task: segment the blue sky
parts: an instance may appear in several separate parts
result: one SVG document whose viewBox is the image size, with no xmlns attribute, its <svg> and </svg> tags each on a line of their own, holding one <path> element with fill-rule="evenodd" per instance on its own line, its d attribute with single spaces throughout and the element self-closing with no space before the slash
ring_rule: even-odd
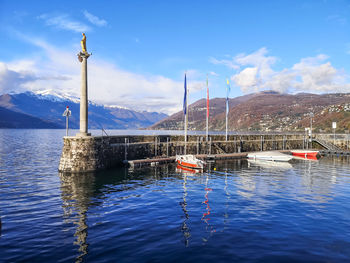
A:
<svg viewBox="0 0 350 263">
<path fill-rule="evenodd" d="M 183 84 L 184 72 L 187 71 L 191 103 L 205 96 L 205 77 L 209 74 L 210 97 L 225 97 L 226 78 L 230 78 L 232 97 L 262 90 L 274 90 L 285 93 L 308 92 L 318 93 L 335 92 L 350 92 L 349 76 L 350 72 L 350 1 L 297 1 L 163 1 L 12 1 L 0 0 L 0 94 L 10 92 L 35 91 L 47 89 L 79 96 L 80 88 L 80 65 L 76 56 L 80 49 L 81 32 L 85 32 L 87 37 L 87 50 L 93 54 L 89 59 L 89 99 L 100 103 L 123 106 L 139 110 L 147 110 L 173 113 L 182 109 Z"/>
</svg>

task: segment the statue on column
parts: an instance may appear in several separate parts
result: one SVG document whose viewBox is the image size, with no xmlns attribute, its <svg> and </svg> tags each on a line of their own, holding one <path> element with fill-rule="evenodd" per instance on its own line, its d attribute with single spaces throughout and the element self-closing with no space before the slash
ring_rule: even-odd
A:
<svg viewBox="0 0 350 263">
<path fill-rule="evenodd" d="M 85 33 L 82 33 L 82 37 L 83 35 L 81 42 L 82 52 L 86 54 L 87 53 L 86 44 L 86 38 Z"/>
<path fill-rule="evenodd" d="M 81 46 L 82 50 L 83 51 L 79 52 L 78 57 L 79 62 L 82 62 L 83 61 L 83 57 L 86 58 L 88 58 L 91 54 L 90 55 L 87 51 L 86 44 L 86 37 L 85 33 L 82 33 L 82 37 L 83 35 L 81 42 Z"/>
</svg>

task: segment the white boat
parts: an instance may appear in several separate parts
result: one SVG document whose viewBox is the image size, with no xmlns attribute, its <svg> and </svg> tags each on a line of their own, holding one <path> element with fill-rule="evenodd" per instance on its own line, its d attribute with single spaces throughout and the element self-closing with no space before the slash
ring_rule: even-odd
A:
<svg viewBox="0 0 350 263">
<path fill-rule="evenodd" d="M 264 152 L 253 152 L 248 154 L 247 157 L 250 159 L 266 160 L 271 161 L 284 161 L 286 162 L 292 159 L 293 157 L 293 156 L 281 153 L 282 152 L 274 151 L 266 151 Z"/>
</svg>

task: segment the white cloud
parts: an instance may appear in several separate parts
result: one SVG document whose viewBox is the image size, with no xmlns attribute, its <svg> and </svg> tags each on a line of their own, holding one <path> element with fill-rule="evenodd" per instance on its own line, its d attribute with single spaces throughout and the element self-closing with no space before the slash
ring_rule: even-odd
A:
<svg viewBox="0 0 350 263">
<path fill-rule="evenodd" d="M 277 60 L 277 57 L 267 56 L 268 50 L 264 47 L 257 51 L 247 55 L 245 54 L 241 54 L 237 55 L 234 59 L 235 63 L 239 65 L 240 67 L 245 66 L 253 66 L 257 68 L 258 70 L 257 74 L 259 74 L 261 78 L 265 78 L 274 73 L 271 67 Z"/>
<path fill-rule="evenodd" d="M 331 92 L 350 92 L 350 85 L 347 84 L 348 76 L 341 70 L 334 68 L 328 60 L 328 55 L 320 54 L 314 57 L 303 58 L 297 63 L 290 68 L 286 68 L 280 71 L 275 71 L 271 68 L 279 59 L 272 56 L 268 56 L 268 52 L 266 48 L 262 48 L 248 55 L 240 54 L 234 57 L 232 64 L 239 66 L 240 71 L 230 77 L 238 87 L 239 86 L 244 93 L 256 92 L 260 90 L 274 90 L 282 93 L 291 92 L 312 92 L 316 93 Z M 226 65 L 230 68 L 233 66 Z"/>
<path fill-rule="evenodd" d="M 0 93 L 7 93 L 15 90 L 16 91 L 24 91 L 26 87 L 22 86 L 27 82 L 32 81 L 36 79 L 36 77 L 34 73 L 29 71 L 18 71 L 10 69 L 7 64 L 0 62 Z"/>
<path fill-rule="evenodd" d="M 85 17 L 86 17 L 88 21 L 97 26 L 101 26 L 99 27 L 105 26 L 107 25 L 107 21 L 103 19 L 101 19 L 98 17 L 92 14 L 85 10 L 84 9 L 83 13 Z"/>
<path fill-rule="evenodd" d="M 298 81 L 295 82 L 293 86 L 295 90 L 302 91 L 308 90 L 318 92 L 336 92 L 349 90 L 349 84 L 346 84 L 346 78 L 345 74 L 341 71 L 336 69 L 328 62 L 321 64 L 327 57 L 323 55 L 318 56 L 313 58 L 307 58 L 303 59 L 298 63 L 293 66 L 292 71 L 294 71 L 297 77 L 299 75 Z"/>
<path fill-rule="evenodd" d="M 216 77 L 220 76 L 219 75 L 219 74 L 213 71 L 209 72 L 209 75 Z"/>
<path fill-rule="evenodd" d="M 258 89 L 258 78 L 257 76 L 258 72 L 258 68 L 256 67 L 248 67 L 250 68 L 246 68 L 239 73 L 231 77 L 231 80 L 234 81 L 237 86 L 241 87 L 242 92 L 247 93 L 252 92 L 256 92 Z"/>
<path fill-rule="evenodd" d="M 67 15 L 66 14 L 58 15 L 43 14 L 38 17 L 38 18 L 45 21 L 46 26 L 52 26 L 57 28 L 60 29 L 77 32 L 86 32 L 90 30 L 91 28 L 83 23 L 76 21 L 72 19 Z"/>
<path fill-rule="evenodd" d="M 181 109 L 183 98 L 183 79 L 175 80 L 159 75 L 147 75 L 130 72 L 122 69 L 115 65 L 96 58 L 92 55 L 88 60 L 88 70 L 89 100 L 108 105 L 117 105 L 138 110 L 154 111 L 168 113 L 174 113 Z M 80 85 L 81 78 L 80 73 L 81 65 L 76 56 L 72 51 L 68 52 L 53 46 L 46 42 L 32 37 L 23 36 L 22 39 L 41 48 L 42 53 L 33 58 L 29 58 L 21 60 L 8 62 L 0 64 L 0 84 L 3 88 L 0 92 L 3 93 L 13 91 L 21 92 L 25 90 L 36 91 L 49 89 L 80 97 Z M 203 87 L 205 82 L 200 82 L 191 77 L 191 81 L 189 85 L 192 93 Z M 194 69 L 188 72 L 192 76 L 198 74 Z"/>
<path fill-rule="evenodd" d="M 221 60 L 211 57 L 209 58 L 209 62 L 210 62 L 215 65 L 219 65 L 221 64 L 228 67 L 228 68 L 233 69 L 239 69 L 239 66 L 238 65 L 234 63 L 234 61 L 226 59 L 223 59 Z"/>
<path fill-rule="evenodd" d="M 291 88 L 293 86 L 295 81 L 296 73 L 291 71 L 287 69 L 285 69 L 272 75 L 266 82 L 261 85 L 260 90 L 273 90 L 282 93 L 287 93 Z"/>
</svg>

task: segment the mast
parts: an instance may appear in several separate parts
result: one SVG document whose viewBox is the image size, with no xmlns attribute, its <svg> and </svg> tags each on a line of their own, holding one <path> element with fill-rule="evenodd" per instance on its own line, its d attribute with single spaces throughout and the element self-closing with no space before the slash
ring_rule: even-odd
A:
<svg viewBox="0 0 350 263">
<path fill-rule="evenodd" d="M 184 133 L 185 131 L 184 137 L 185 135 L 185 144 L 184 153 L 186 156 L 187 152 L 186 154 L 187 142 L 187 134 L 188 118 L 188 113 L 187 115 L 188 108 L 188 104 L 186 99 L 186 107 L 185 122 L 185 129 Z"/>
<path fill-rule="evenodd" d="M 188 92 L 186 80 L 186 74 L 185 72 L 184 89 L 184 113 L 185 117 L 184 130 L 184 140 L 185 144 L 184 149 L 184 153 L 186 156 L 187 138 L 187 131 L 188 119 L 187 115 L 188 111 L 187 94 Z"/>
<path fill-rule="evenodd" d="M 225 138 L 227 142 L 228 139 L 228 115 L 226 111 L 226 131 Z"/>
<path fill-rule="evenodd" d="M 207 107 L 206 122 L 206 141 L 208 141 L 208 130 L 209 114 L 209 95 L 208 80 L 208 73 L 207 75 L 206 83 L 207 89 Z"/>
<path fill-rule="evenodd" d="M 227 94 L 226 101 L 226 142 L 228 139 L 228 120 L 229 104 L 229 100 L 228 98 L 230 90 L 229 80 L 227 79 L 226 96 Z"/>
</svg>

